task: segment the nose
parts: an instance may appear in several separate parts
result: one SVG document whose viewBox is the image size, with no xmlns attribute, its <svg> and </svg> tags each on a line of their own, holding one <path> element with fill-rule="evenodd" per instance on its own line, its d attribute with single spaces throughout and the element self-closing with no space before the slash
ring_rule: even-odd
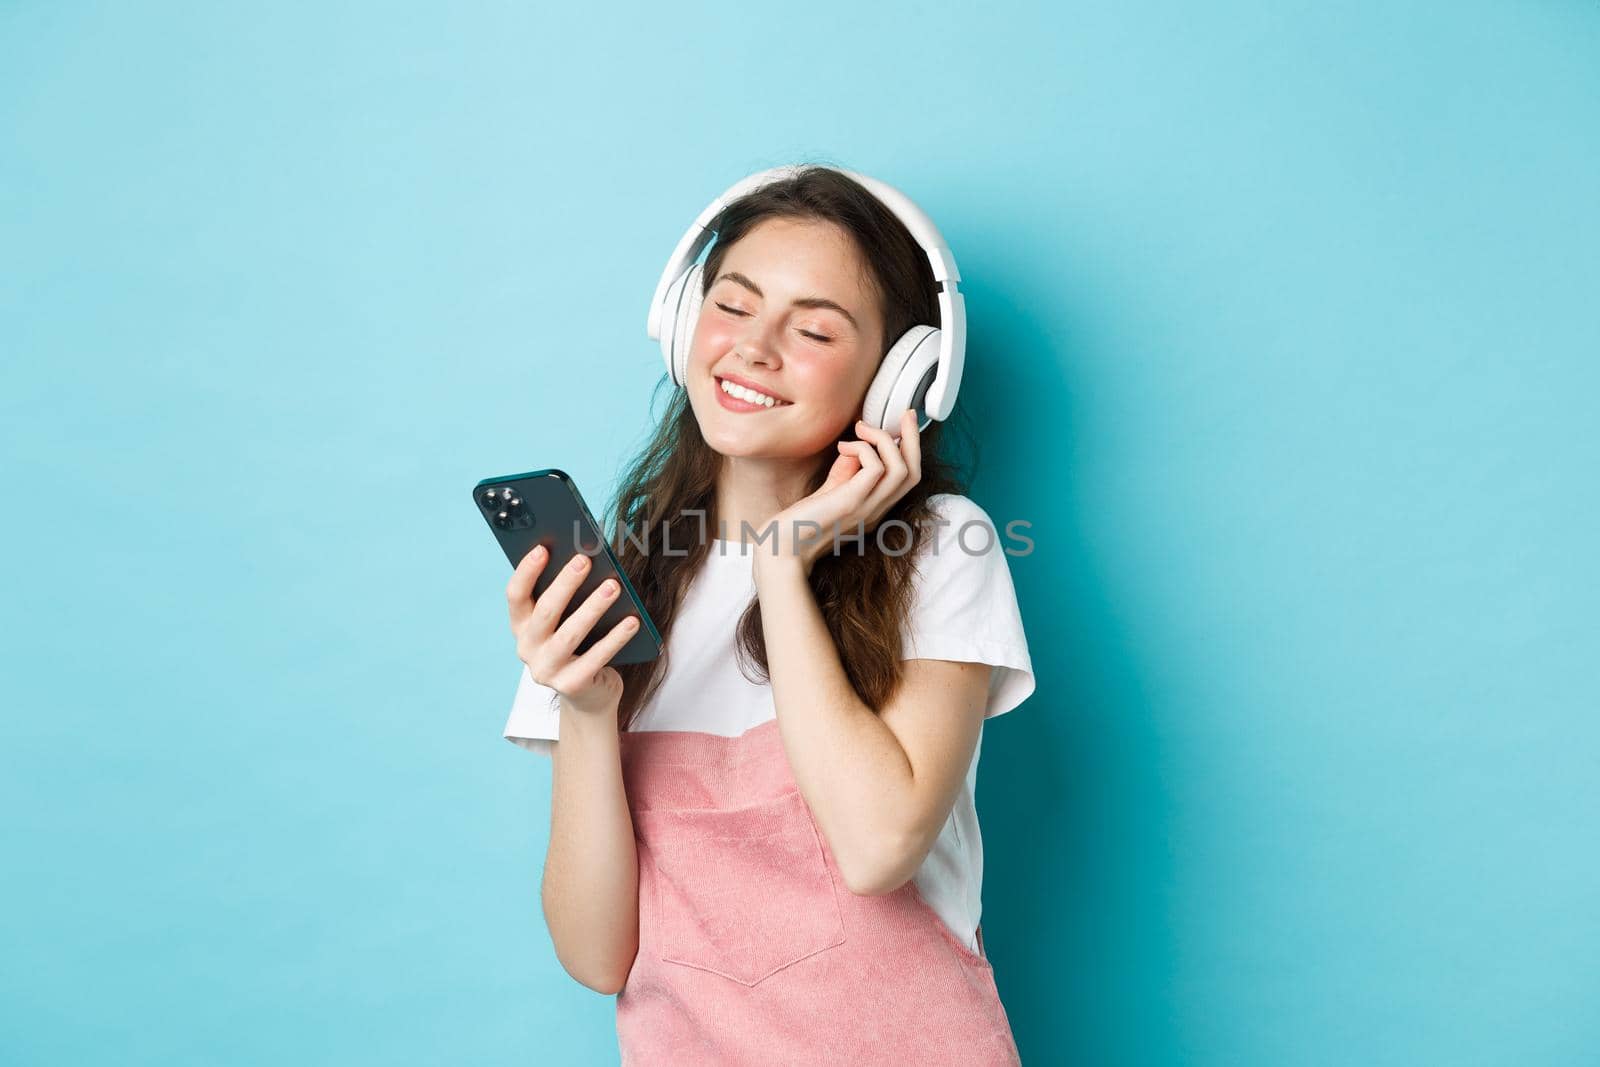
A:
<svg viewBox="0 0 1600 1067">
<path fill-rule="evenodd" d="M 742 346 L 738 351 L 741 361 L 749 365 L 760 365 L 771 369 L 779 365 L 776 357 L 767 349 L 759 347 Z"/>
<path fill-rule="evenodd" d="M 781 365 L 781 360 L 777 353 L 776 346 L 757 330 L 753 330 L 742 338 L 735 348 L 742 361 L 748 364 L 758 364 L 770 368 L 775 368 Z"/>
</svg>

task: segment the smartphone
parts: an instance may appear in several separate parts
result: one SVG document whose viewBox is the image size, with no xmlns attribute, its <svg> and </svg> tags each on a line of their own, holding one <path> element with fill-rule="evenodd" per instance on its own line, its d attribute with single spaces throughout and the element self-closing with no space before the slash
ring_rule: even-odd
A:
<svg viewBox="0 0 1600 1067">
<path fill-rule="evenodd" d="M 659 656 L 663 640 L 570 477 L 556 468 L 481 480 L 472 490 L 475 503 L 514 569 L 535 546 L 544 545 L 549 556 L 534 584 L 533 596 L 536 601 L 579 551 L 590 557 L 590 567 L 562 613 L 563 623 L 606 579 L 615 578 L 622 592 L 579 642 L 573 654 L 582 655 L 627 615 L 638 615 L 641 625 L 629 642 L 608 662 L 615 666 L 649 661 Z"/>
</svg>

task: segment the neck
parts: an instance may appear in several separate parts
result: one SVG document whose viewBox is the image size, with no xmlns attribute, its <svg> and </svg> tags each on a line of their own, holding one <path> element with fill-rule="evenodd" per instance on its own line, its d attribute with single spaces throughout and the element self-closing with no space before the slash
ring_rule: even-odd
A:
<svg viewBox="0 0 1600 1067">
<path fill-rule="evenodd" d="M 716 492 L 716 527 L 708 531 L 708 537 L 742 543 L 766 532 L 764 528 L 774 516 L 806 495 L 813 479 L 817 461 L 815 457 L 803 460 L 755 458 L 724 456 L 718 478 Z"/>
</svg>

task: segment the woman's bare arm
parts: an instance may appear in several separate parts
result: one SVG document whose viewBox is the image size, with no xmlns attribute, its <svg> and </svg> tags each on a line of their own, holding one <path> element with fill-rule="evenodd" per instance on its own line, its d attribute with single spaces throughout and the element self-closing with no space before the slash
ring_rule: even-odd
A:
<svg viewBox="0 0 1600 1067">
<path fill-rule="evenodd" d="M 924 659 L 906 660 L 901 687 L 888 705 L 876 713 L 854 693 L 801 563 L 759 554 L 753 563 L 764 633 L 782 636 L 767 643 L 768 667 L 779 730 L 796 782 L 852 893 L 871 895 L 892 892 L 914 876 L 947 819 L 978 743 L 991 667 L 987 665 Z"/>
<path fill-rule="evenodd" d="M 544 914 L 559 961 L 572 977 L 589 988 L 611 996 L 623 988 L 638 948 L 638 870 L 633 824 L 622 780 L 616 710 L 609 715 L 575 711 L 561 700 L 559 738 L 553 746 L 551 832 L 541 891 Z"/>
<path fill-rule="evenodd" d="M 631 814 L 622 780 L 618 715 L 624 687 L 620 673 L 608 664 L 635 632 L 639 619 L 631 615 L 616 624 L 580 656 L 574 651 L 620 591 L 616 578 L 601 583 L 569 617 L 557 624 L 590 563 L 581 552 L 564 565 L 540 598 L 532 598 L 532 589 L 548 558 L 541 545 L 523 556 L 507 586 L 509 623 L 532 680 L 559 693 L 558 739 L 552 746 L 552 793 L 550 842 L 541 884 L 542 907 L 558 958 L 570 975 L 583 984 L 607 995 L 621 991 L 638 950 L 637 862 Z"/>
</svg>

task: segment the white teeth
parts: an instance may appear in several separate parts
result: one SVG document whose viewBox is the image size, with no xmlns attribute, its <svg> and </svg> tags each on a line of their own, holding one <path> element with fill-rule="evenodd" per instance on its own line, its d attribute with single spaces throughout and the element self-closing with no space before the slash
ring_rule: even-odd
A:
<svg viewBox="0 0 1600 1067">
<path fill-rule="evenodd" d="M 763 405 L 769 408 L 776 406 L 779 402 L 772 397 L 741 386 L 726 379 L 719 379 L 720 386 L 723 391 L 737 398 Z"/>
</svg>

